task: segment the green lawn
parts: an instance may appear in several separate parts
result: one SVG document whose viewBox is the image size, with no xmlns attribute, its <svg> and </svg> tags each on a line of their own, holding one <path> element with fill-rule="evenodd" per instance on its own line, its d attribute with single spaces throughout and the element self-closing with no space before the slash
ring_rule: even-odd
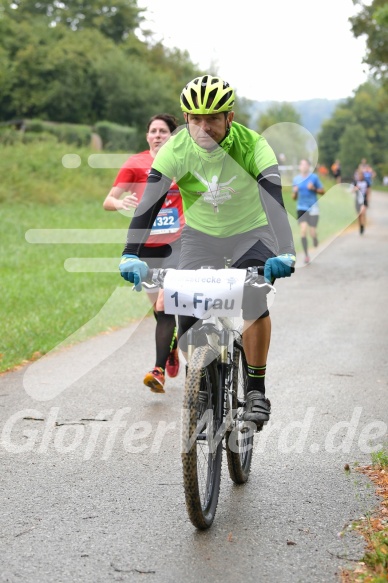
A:
<svg viewBox="0 0 388 583">
<path fill-rule="evenodd" d="M 83 160 L 80 169 L 65 169 L 61 164 L 62 155 L 69 152 L 69 146 L 53 144 L 50 148 L 39 144 L 32 154 L 32 146 L 0 148 L 0 167 L 3 179 L 0 185 L 0 207 L 2 231 L 2 251 L 0 255 L 1 292 L 0 319 L 2 326 L 0 354 L 0 371 L 4 371 L 32 357 L 36 353 L 44 354 L 86 325 L 77 335 L 77 339 L 126 324 L 148 310 L 149 304 L 145 294 L 132 293 L 125 297 L 119 296 L 93 325 L 88 324 L 101 310 L 118 286 L 123 288 L 124 282 L 118 272 L 112 273 L 72 273 L 63 268 L 67 258 L 111 257 L 117 266 L 123 249 L 128 218 L 119 213 L 103 211 L 102 202 L 112 183 L 116 170 L 96 170 L 87 166 L 88 151 L 76 150 Z M 123 229 L 122 243 L 108 244 L 32 244 L 26 241 L 26 232 L 36 237 L 37 229 Z"/>
<path fill-rule="evenodd" d="M 73 342 L 109 329 L 126 325 L 148 311 L 149 303 L 144 293 L 118 293 L 108 302 L 117 288 L 128 287 L 119 276 L 118 270 L 112 273 L 72 272 L 64 268 L 65 261 L 74 258 L 112 258 L 112 266 L 117 265 L 122 252 L 129 219 L 119 213 L 103 211 L 102 202 L 114 179 L 118 169 L 97 169 L 88 167 L 88 158 L 90 151 L 50 142 L 0 148 L 0 207 L 2 231 L 2 244 L 0 258 L 1 290 L 0 317 L 2 328 L 0 354 L 0 373 L 31 358 L 37 353 L 44 354 L 66 340 Z M 322 200 L 319 230 L 321 239 L 342 230 L 354 218 L 353 199 L 349 192 L 338 191 Z M 36 229 L 102 229 L 100 233 L 91 232 L 87 239 L 95 242 L 52 243 L 27 243 L 40 234 Z M 78 168 L 69 169 L 62 166 L 62 155 L 74 153 L 80 156 L 81 164 Z M 101 243 L 99 235 L 120 228 L 116 243 Z M 291 200 L 290 189 L 286 187 L 284 191 L 286 205 L 291 215 L 295 216 L 295 202 Z M 294 222 L 293 227 L 297 249 L 300 249 L 298 227 Z M 106 306 L 99 319 L 94 318 Z"/>
<path fill-rule="evenodd" d="M 69 258 L 98 257 L 112 257 L 117 266 L 124 244 L 30 244 L 25 239 L 25 233 L 32 229 L 59 229 L 68 226 L 72 228 L 122 228 L 124 233 L 128 220 L 118 214 L 103 211 L 101 205 L 80 200 L 76 203 L 50 207 L 38 204 L 20 205 L 4 203 L 0 206 L 3 234 L 3 251 L 0 258 L 1 292 L 0 318 L 2 323 L 1 371 L 32 357 L 35 352 L 46 353 L 91 320 L 106 303 L 118 286 L 125 285 L 118 272 L 114 273 L 69 273 L 64 267 L 65 260 Z M 137 317 L 149 305 L 145 294 L 133 293 L 129 298 L 120 298 L 110 306 L 107 314 L 87 332 L 89 336 L 110 328 L 124 325 Z"/>
</svg>

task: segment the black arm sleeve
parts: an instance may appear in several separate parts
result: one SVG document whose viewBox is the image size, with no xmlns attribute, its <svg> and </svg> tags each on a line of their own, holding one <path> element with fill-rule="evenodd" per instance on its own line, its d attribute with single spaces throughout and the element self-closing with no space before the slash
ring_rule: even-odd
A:
<svg viewBox="0 0 388 583">
<path fill-rule="evenodd" d="M 139 255 L 144 244 L 147 240 L 153 224 L 170 188 L 172 180 L 163 175 L 155 169 L 151 168 L 146 187 L 140 203 L 136 209 L 133 217 L 128 229 L 127 239 L 123 254 L 128 254 Z"/>
<path fill-rule="evenodd" d="M 283 199 L 280 175 L 277 164 L 266 169 L 258 175 L 257 180 L 259 188 L 259 192 L 263 208 L 266 213 L 269 225 L 272 230 L 275 241 L 277 242 L 278 254 L 290 253 L 294 255 L 295 251 L 292 233 Z"/>
</svg>

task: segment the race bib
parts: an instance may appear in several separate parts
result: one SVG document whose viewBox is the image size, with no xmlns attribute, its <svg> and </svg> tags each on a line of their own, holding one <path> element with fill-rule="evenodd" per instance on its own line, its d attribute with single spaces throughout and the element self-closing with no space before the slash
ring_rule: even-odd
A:
<svg viewBox="0 0 388 583">
<path fill-rule="evenodd" d="M 243 293 L 246 271 L 242 269 L 201 269 L 197 270 L 168 270 L 164 280 L 164 309 L 165 313 L 191 316 L 202 319 L 212 316 L 240 316 L 242 304 Z"/>
<path fill-rule="evenodd" d="M 159 235 L 177 232 L 180 228 L 178 208 L 174 207 L 169 208 L 162 208 L 159 212 L 155 220 L 151 230 L 150 235 Z"/>
</svg>

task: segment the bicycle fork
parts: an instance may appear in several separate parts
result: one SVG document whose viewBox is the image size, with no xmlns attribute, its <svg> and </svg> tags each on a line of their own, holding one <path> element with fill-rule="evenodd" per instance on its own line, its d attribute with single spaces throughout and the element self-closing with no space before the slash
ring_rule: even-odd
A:
<svg viewBox="0 0 388 583">
<path fill-rule="evenodd" d="M 224 419 L 224 414 L 226 407 L 227 382 L 230 366 L 228 361 L 229 335 L 229 330 L 222 329 L 219 334 L 219 338 L 220 356 L 218 368 L 219 368 L 219 384 L 217 408 L 217 420 L 220 428 Z"/>
<path fill-rule="evenodd" d="M 217 428 L 216 431 L 218 438 L 216 441 L 223 438 L 226 430 L 233 421 L 232 417 L 233 413 L 227 405 L 226 399 L 229 393 L 230 388 L 228 382 L 231 367 L 229 350 L 230 336 L 229 330 L 225 329 L 218 330 L 211 324 L 205 324 L 196 330 L 192 328 L 188 330 L 187 335 L 188 350 L 187 353 L 189 363 L 197 344 L 197 339 L 201 334 L 206 333 L 209 335 L 216 335 L 218 341 L 216 346 L 212 346 L 219 355 L 217 359 L 217 375 L 218 381 L 216 390 L 213 395 L 214 400 L 213 404 L 214 408 L 214 419 Z"/>
</svg>

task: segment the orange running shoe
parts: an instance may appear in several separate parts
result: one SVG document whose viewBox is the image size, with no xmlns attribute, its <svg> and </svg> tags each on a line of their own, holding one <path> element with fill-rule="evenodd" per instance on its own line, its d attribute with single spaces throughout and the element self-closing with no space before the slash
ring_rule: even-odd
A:
<svg viewBox="0 0 388 583">
<path fill-rule="evenodd" d="M 146 374 L 143 381 L 145 385 L 149 387 L 152 392 L 159 393 L 165 393 L 164 387 L 165 381 L 165 377 L 163 369 L 161 367 L 157 367 L 150 371 Z"/>
<path fill-rule="evenodd" d="M 178 375 L 179 371 L 180 364 L 179 359 L 178 349 L 176 348 L 171 351 L 168 357 L 166 364 L 166 371 L 169 377 L 175 377 Z"/>
</svg>

